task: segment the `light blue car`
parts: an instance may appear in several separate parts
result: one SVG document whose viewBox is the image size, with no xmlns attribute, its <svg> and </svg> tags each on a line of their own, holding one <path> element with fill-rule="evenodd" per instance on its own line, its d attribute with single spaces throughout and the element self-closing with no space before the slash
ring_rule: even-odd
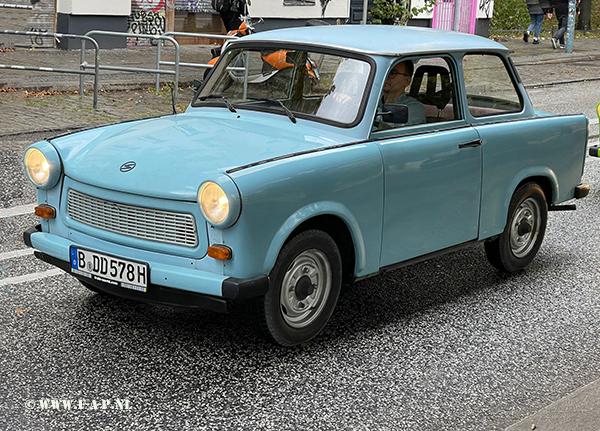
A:
<svg viewBox="0 0 600 431">
<path fill-rule="evenodd" d="M 318 334 L 332 315 L 342 286 L 399 267 L 482 241 L 491 264 L 505 272 L 521 271 L 533 260 L 543 240 L 549 210 L 575 208 L 561 203 L 588 195 L 589 187 L 581 184 L 589 126 L 584 115 L 556 116 L 534 110 L 504 46 L 480 37 L 421 28 L 370 25 L 293 28 L 254 34 L 229 44 L 185 113 L 107 126 L 53 138 L 32 145 L 25 154 L 25 168 L 38 193 L 40 225 L 25 232 L 25 242 L 36 250 L 36 256 L 69 272 L 91 290 L 136 300 L 225 311 L 232 301 L 248 301 L 258 330 L 276 343 L 288 346 L 306 342 Z"/>
</svg>

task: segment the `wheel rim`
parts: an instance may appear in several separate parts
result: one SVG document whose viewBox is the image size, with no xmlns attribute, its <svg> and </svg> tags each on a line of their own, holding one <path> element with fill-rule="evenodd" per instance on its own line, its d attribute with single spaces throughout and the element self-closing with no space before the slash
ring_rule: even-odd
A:
<svg viewBox="0 0 600 431">
<path fill-rule="evenodd" d="M 539 234 L 541 222 L 541 211 L 539 203 L 531 197 L 526 199 L 517 207 L 511 223 L 510 240 L 511 252 L 518 258 L 522 258 L 528 255 L 535 246 Z"/>
<path fill-rule="evenodd" d="M 280 308 L 282 317 L 287 324 L 295 328 L 303 328 L 308 326 L 318 318 L 326 304 L 331 292 L 332 272 L 330 264 L 325 254 L 317 249 L 311 249 L 303 252 L 295 258 L 288 268 L 283 278 L 280 299 Z"/>
</svg>

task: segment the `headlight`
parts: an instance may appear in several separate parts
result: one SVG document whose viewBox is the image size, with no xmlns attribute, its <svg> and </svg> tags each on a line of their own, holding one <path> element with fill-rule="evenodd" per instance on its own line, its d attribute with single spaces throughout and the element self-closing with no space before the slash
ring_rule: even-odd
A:
<svg viewBox="0 0 600 431">
<path fill-rule="evenodd" d="M 50 177 L 50 164 L 42 152 L 36 148 L 30 148 L 25 155 L 25 166 L 30 179 L 37 185 L 42 186 L 46 184 Z"/>
<path fill-rule="evenodd" d="M 234 181 L 228 175 L 219 175 L 203 183 L 198 190 L 198 202 L 204 217 L 213 227 L 220 229 L 225 229 L 235 224 L 239 217 L 241 212 L 241 195 Z"/>
<path fill-rule="evenodd" d="M 217 184 L 213 182 L 205 182 L 200 188 L 198 194 L 198 199 L 204 216 L 213 224 L 221 224 L 226 220 L 229 214 L 229 200 L 224 190 Z"/>
<path fill-rule="evenodd" d="M 62 164 L 58 153 L 54 147 L 48 141 L 42 141 L 35 144 L 26 151 L 24 158 L 25 169 L 29 178 L 36 187 L 46 189 L 54 187 L 58 182 L 61 176 Z"/>
</svg>

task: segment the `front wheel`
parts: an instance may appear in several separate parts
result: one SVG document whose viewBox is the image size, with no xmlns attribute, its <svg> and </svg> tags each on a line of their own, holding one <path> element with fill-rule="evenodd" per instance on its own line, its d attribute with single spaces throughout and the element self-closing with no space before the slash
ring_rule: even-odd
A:
<svg viewBox="0 0 600 431">
<path fill-rule="evenodd" d="M 543 190 L 535 183 L 526 183 L 517 190 L 511 199 L 508 216 L 508 222 L 503 233 L 493 240 L 485 243 L 485 249 L 488 260 L 494 266 L 504 272 L 513 273 L 523 269 L 533 260 L 539 249 L 544 237 L 547 221 L 547 204 Z"/>
<path fill-rule="evenodd" d="M 291 239 L 283 248 L 270 275 L 270 289 L 266 295 L 255 300 L 252 305 L 253 318 L 260 333 L 270 339 L 283 346 L 293 346 L 309 341 L 321 331 L 329 319 L 336 305 L 341 288 L 342 274 L 342 261 L 337 245 L 329 235 L 324 232 L 316 230 L 310 230 L 299 234 Z"/>
</svg>

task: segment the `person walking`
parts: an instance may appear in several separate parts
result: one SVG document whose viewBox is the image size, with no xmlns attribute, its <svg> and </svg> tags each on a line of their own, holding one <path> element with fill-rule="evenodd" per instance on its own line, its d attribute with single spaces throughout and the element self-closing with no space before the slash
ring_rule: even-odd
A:
<svg viewBox="0 0 600 431">
<path fill-rule="evenodd" d="M 548 18 L 552 19 L 552 9 L 554 10 L 558 23 L 558 29 L 556 33 L 552 36 L 551 42 L 554 49 L 561 48 L 565 48 L 565 41 L 564 36 L 567 29 L 568 16 L 569 0 L 551 0 L 551 11 L 547 14 Z"/>
<path fill-rule="evenodd" d="M 219 13 L 227 33 L 233 30 L 237 30 L 242 22 L 242 15 L 247 15 L 247 5 L 246 0 L 212 0 L 211 3 L 213 9 Z"/>
<path fill-rule="evenodd" d="M 530 35 L 532 31 L 534 31 L 533 36 L 534 34 L 533 44 L 540 44 L 539 38 L 544 16 L 544 11 L 542 6 L 541 1 L 544 1 L 547 10 L 550 6 L 549 1 L 547 0 L 526 0 L 528 11 L 530 15 L 530 19 L 531 23 L 523 35 L 523 40 L 527 43 Z"/>
</svg>

